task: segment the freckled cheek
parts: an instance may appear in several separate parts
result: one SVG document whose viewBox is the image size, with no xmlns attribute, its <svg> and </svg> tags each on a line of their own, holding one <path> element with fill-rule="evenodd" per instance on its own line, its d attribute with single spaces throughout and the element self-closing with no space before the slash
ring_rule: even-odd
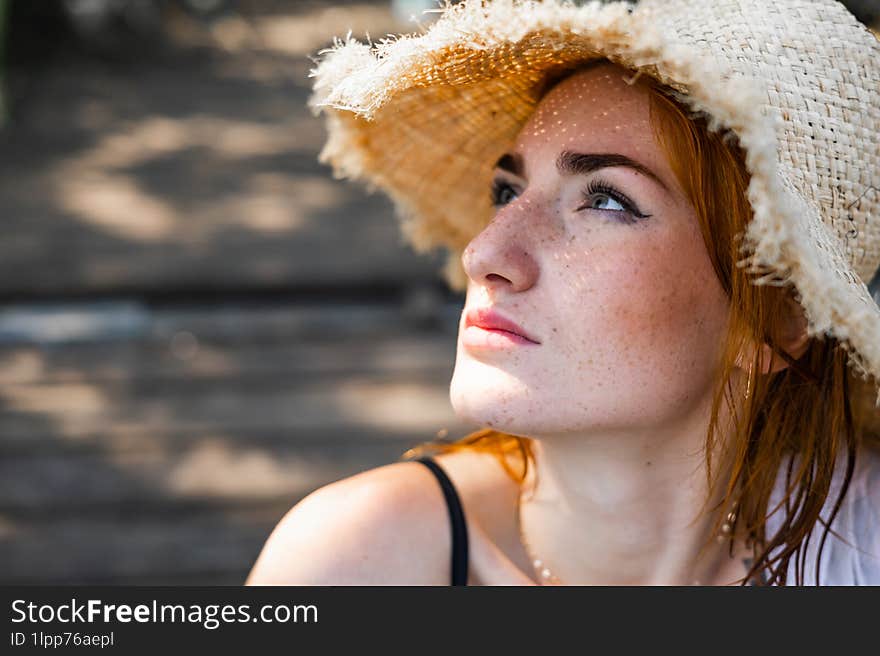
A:
<svg viewBox="0 0 880 656">
<path fill-rule="evenodd" d="M 670 267 L 669 257 L 657 262 L 647 259 L 640 260 L 608 259 L 594 274 L 589 286 L 592 290 L 582 305 L 585 323 L 594 331 L 602 333 L 593 337 L 604 341 L 618 344 L 622 349 L 644 351 L 656 350 L 658 344 L 672 345 L 676 343 L 691 340 L 696 324 L 703 323 L 699 317 L 707 311 L 708 300 L 704 283 L 694 278 L 679 267 Z"/>
</svg>

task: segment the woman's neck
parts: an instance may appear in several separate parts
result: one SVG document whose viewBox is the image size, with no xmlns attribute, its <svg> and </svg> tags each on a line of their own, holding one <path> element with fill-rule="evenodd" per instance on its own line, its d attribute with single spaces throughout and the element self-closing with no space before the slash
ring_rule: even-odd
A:
<svg viewBox="0 0 880 656">
<path fill-rule="evenodd" d="M 737 542 L 733 560 L 729 554 L 729 541 L 717 542 L 712 534 L 716 514 L 700 511 L 722 501 L 716 492 L 710 504 L 705 505 L 709 492 L 706 474 L 705 444 L 706 420 L 693 419 L 673 425 L 623 433 L 545 436 L 534 440 L 536 467 L 525 482 L 520 511 L 521 528 L 531 551 L 565 584 L 650 585 L 677 585 L 733 583 L 746 572 L 742 560 L 747 554 Z M 723 465 L 718 454 L 713 461 L 713 468 Z"/>
</svg>

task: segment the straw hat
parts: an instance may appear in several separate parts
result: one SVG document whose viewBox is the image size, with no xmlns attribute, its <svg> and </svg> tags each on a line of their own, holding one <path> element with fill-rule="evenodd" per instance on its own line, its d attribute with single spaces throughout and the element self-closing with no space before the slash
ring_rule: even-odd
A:
<svg viewBox="0 0 880 656">
<path fill-rule="evenodd" d="M 732 129 L 745 149 L 751 178 L 748 192 L 754 215 L 742 240 L 740 265 L 753 274 L 753 284 L 793 284 L 808 319 L 808 334 L 837 337 L 849 354 L 849 364 L 862 378 L 880 380 L 880 309 L 866 287 L 880 265 L 880 41 L 835 0 L 670 0 L 577 4 L 567 0 L 467 0 L 443 7 L 443 14 L 420 34 L 392 36 L 368 45 L 347 37 L 317 54 L 311 108 L 327 117 L 328 139 L 318 159 L 332 165 L 335 177 L 348 177 L 385 192 L 394 200 L 404 237 L 421 253 L 442 246 L 450 252 L 443 276 L 454 290 L 466 289 L 461 260 L 463 249 L 489 222 L 493 214 L 488 192 L 495 161 L 506 151 L 538 102 L 542 81 L 600 56 L 664 82 L 682 102 L 709 117 L 710 129 Z"/>
</svg>

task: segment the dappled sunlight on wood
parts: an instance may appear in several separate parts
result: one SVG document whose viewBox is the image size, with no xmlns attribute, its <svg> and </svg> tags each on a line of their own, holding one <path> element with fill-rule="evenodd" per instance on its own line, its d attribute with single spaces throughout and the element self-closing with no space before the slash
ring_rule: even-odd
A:
<svg viewBox="0 0 880 656">
<path fill-rule="evenodd" d="M 316 487 L 333 475 L 334 467 L 319 468 L 314 461 L 292 458 L 280 459 L 271 450 L 232 446 L 228 437 L 218 436 L 201 440 L 171 461 L 168 471 L 163 476 L 162 484 L 168 493 L 190 496 L 198 496 L 252 498 L 278 496 L 300 492 Z"/>
<path fill-rule="evenodd" d="M 348 379 L 330 387 L 320 385 L 286 389 L 282 387 L 259 394 L 255 391 L 245 395 L 234 383 L 187 399 L 186 405 L 167 394 L 156 393 L 135 400 L 109 382 L 103 385 L 72 383 L 44 385 L 7 386 L 0 390 L 0 400 L 5 404 L 7 412 L 38 414 L 44 422 L 50 422 L 58 436 L 86 436 L 90 431 L 147 430 L 165 431 L 172 427 L 183 430 L 201 430 L 242 424 L 241 414 L 249 407 L 252 414 L 245 418 L 246 424 L 258 429 L 287 426 L 291 429 L 326 428 L 335 424 L 361 424 L 398 433 L 449 422 L 451 415 L 447 387 L 434 384 L 404 383 L 380 383 Z"/>
<path fill-rule="evenodd" d="M 19 350 L 0 354 L 0 385 L 5 385 L 17 382 L 31 382 L 40 380 L 46 373 L 46 367 L 45 358 L 35 350 Z"/>
<path fill-rule="evenodd" d="M 427 424 L 441 424 L 449 420 L 451 411 L 447 388 L 436 385 L 423 385 L 415 382 L 391 383 L 375 383 L 348 380 L 340 382 L 333 399 L 334 407 L 339 414 L 359 423 L 368 424 L 376 427 L 419 430 Z"/>
<path fill-rule="evenodd" d="M 96 385 L 70 383 L 63 385 L 6 386 L 0 390 L 0 400 L 8 411 L 23 413 L 38 413 L 47 418 L 51 418 L 61 426 L 71 416 L 93 415 L 106 412 L 110 406 L 106 395 Z"/>
<path fill-rule="evenodd" d="M 329 7 L 317 9 L 297 15 L 277 17 L 261 17 L 256 22 L 255 28 L 260 37 L 263 47 L 290 55 L 306 56 L 331 41 L 333 35 L 344 34 L 351 29 L 353 37 L 365 40 L 367 35 L 376 41 L 385 36 L 387 32 L 396 32 L 413 28 L 414 25 L 401 24 L 393 16 L 388 5 L 357 4 L 341 7 Z"/>
<path fill-rule="evenodd" d="M 278 174 L 259 174 L 248 179 L 245 192 L 225 204 L 205 210 L 207 214 L 217 216 L 210 224 L 219 229 L 227 225 L 237 225 L 256 231 L 267 233 L 293 230 L 305 226 L 309 216 L 319 210 L 331 208 L 338 205 L 345 192 L 335 183 L 325 177 L 313 176 L 301 176 L 294 179 Z"/>
<path fill-rule="evenodd" d="M 367 35 L 377 41 L 388 33 L 396 33 L 410 29 L 416 26 L 401 23 L 395 19 L 388 4 L 371 4 L 363 3 L 338 6 L 312 8 L 292 15 L 274 15 L 258 16 L 250 20 L 237 16 L 232 16 L 216 22 L 210 30 L 216 43 L 229 52 L 264 50 L 300 57 L 312 54 L 321 47 L 331 43 L 333 35 L 344 34 L 350 29 L 354 38 L 366 40 Z"/>
<path fill-rule="evenodd" d="M 205 148 L 219 156 L 231 159 L 277 154 L 298 150 L 303 130 L 296 130 L 300 123 L 292 118 L 287 124 L 265 123 L 224 118 L 205 114 L 180 118 L 150 116 L 133 123 L 128 123 L 120 130 L 103 135 L 92 148 L 77 154 L 59 165 L 64 172 L 69 168 L 102 169 L 124 169 L 167 154 L 195 147 Z"/>
<path fill-rule="evenodd" d="M 92 149 L 68 159 L 57 167 L 56 188 L 59 203 L 67 212 L 88 224 L 129 240 L 143 242 L 164 242 L 187 235 L 204 239 L 235 225 L 261 234 L 292 231 L 303 227 L 311 214 L 336 207 L 348 199 L 348 190 L 325 176 L 292 176 L 280 173 L 256 172 L 241 178 L 242 189 L 232 197 L 222 194 L 183 206 L 172 198 L 155 195 L 143 187 L 133 169 L 172 154 L 200 148 L 214 159 L 225 160 L 277 155 L 297 150 L 297 130 L 279 130 L 278 126 L 199 116 L 186 119 L 149 118 L 123 132 L 106 136 Z"/>
<path fill-rule="evenodd" d="M 130 240 L 147 242 L 168 240 L 174 233 L 176 223 L 174 209 L 160 198 L 151 196 L 138 188 L 135 180 L 127 176 L 93 175 L 87 176 L 67 177 L 60 180 L 60 199 L 63 207 L 87 223 Z"/>
<path fill-rule="evenodd" d="M 455 419 L 448 396 L 461 299 L 448 306 L 435 273 L 442 254 L 418 255 L 402 242 L 389 200 L 335 178 L 316 158 L 326 136 L 322 122 L 308 111 L 310 56 L 351 29 L 353 38 L 377 40 L 410 27 L 396 25 L 387 2 L 356 1 L 339 7 L 314 1 L 275 0 L 204 19 L 181 11 L 162 39 L 119 45 L 96 56 L 63 39 L 49 44 L 54 56 L 19 72 L 29 83 L 26 101 L 7 134 L 0 193 L 7 228 L 0 257 L 2 291 L 11 299 L 0 314 L 0 579 L 6 583 L 240 584 L 276 520 L 303 496 L 328 483 L 396 460 L 409 448 L 438 434 L 463 435 L 471 428 Z"/>
</svg>

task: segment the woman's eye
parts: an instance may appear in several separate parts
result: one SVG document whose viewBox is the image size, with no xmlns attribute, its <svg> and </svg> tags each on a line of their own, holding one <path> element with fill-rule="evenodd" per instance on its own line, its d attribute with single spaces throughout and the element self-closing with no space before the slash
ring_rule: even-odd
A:
<svg viewBox="0 0 880 656">
<path fill-rule="evenodd" d="M 644 214 L 637 209 L 636 205 L 623 194 L 608 183 L 601 180 L 592 180 L 583 192 L 585 204 L 579 207 L 578 210 L 591 209 L 614 212 L 627 221 L 631 220 L 647 218 L 652 215 Z"/>
<path fill-rule="evenodd" d="M 629 211 L 621 203 L 606 193 L 599 192 L 592 195 L 586 206 L 592 209 L 620 211 Z"/>
<path fill-rule="evenodd" d="M 499 180 L 495 180 L 492 185 L 491 195 L 493 206 L 500 206 L 505 205 L 515 199 L 517 196 L 515 189 L 507 183 Z"/>
</svg>

